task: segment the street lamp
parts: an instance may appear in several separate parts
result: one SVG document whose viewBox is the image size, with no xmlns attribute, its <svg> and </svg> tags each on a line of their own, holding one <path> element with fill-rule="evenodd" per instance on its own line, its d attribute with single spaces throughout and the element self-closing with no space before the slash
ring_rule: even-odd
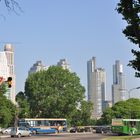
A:
<svg viewBox="0 0 140 140">
<path fill-rule="evenodd" d="M 135 87 L 137 88 L 133 88 L 129 90 L 128 91 L 129 95 L 129 99 L 130 99 L 130 95 L 131 91 L 135 90 L 136 89 L 140 89 L 140 87 Z"/>
</svg>

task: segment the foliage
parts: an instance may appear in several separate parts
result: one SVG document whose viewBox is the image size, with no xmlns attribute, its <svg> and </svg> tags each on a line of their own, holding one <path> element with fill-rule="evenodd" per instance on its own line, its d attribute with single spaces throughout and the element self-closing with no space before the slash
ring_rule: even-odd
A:
<svg viewBox="0 0 140 140">
<path fill-rule="evenodd" d="M 9 126 L 9 125 L 14 123 L 14 120 L 16 107 L 11 101 L 4 96 L 0 96 L 0 127 L 5 127 Z"/>
<path fill-rule="evenodd" d="M 71 119 L 71 124 L 74 126 L 79 126 L 84 125 L 82 126 L 91 125 L 95 124 L 95 121 L 90 118 L 91 116 L 91 111 L 93 110 L 93 106 L 91 102 L 86 102 L 88 101 L 83 100 L 81 103 L 80 107 L 76 110 L 75 115 L 74 113 Z"/>
<path fill-rule="evenodd" d="M 7 85 L 3 82 L 0 86 L 0 96 L 2 96 L 6 93 L 7 89 Z"/>
<path fill-rule="evenodd" d="M 111 124 L 111 120 L 114 118 L 119 118 L 130 119 L 128 118 L 136 119 L 140 118 L 140 99 L 130 98 L 132 99 L 125 100 L 127 101 L 122 101 L 118 102 L 113 106 L 111 107 L 113 108 L 109 108 L 103 112 L 102 118 L 98 121 L 98 125 L 99 123 L 102 124 Z"/>
<path fill-rule="evenodd" d="M 6 98 L 5 94 L 7 90 L 6 87 L 8 86 L 3 82 L 0 86 L 0 127 L 6 127 L 10 124 L 14 122 L 15 112 L 15 108 L 16 108 L 15 106 L 10 100 Z"/>
<path fill-rule="evenodd" d="M 79 122 L 80 121 L 81 115 L 85 118 L 90 116 L 90 113 L 91 105 L 85 101 L 84 100 L 84 94 L 85 90 L 83 86 L 80 84 L 80 80 L 75 73 L 71 73 L 69 70 L 65 70 L 60 67 L 56 66 L 52 66 L 47 70 L 46 70 L 31 74 L 26 80 L 25 85 L 25 95 L 27 98 L 30 108 L 31 117 L 46 117 L 51 118 L 49 117 L 60 118 L 65 118 L 69 119 L 70 123 L 72 123 L 72 118 L 76 117 L 76 118 L 80 120 L 77 123 L 81 124 L 83 122 Z"/>
<path fill-rule="evenodd" d="M 123 32 L 128 39 L 133 43 L 137 45 L 138 45 L 139 49 L 140 47 L 140 0 L 120 0 L 120 3 L 119 1 L 117 9 L 118 13 L 122 14 L 123 18 L 127 23 L 128 24 L 124 30 L 123 31 Z M 138 51 L 133 49 L 131 50 L 135 58 L 134 60 L 129 61 L 129 64 L 127 64 L 136 70 L 135 75 L 136 77 L 140 77 L 140 51 Z"/>
<path fill-rule="evenodd" d="M 1 3 L 3 1 L 4 2 L 6 7 L 7 7 L 8 11 L 11 11 L 17 14 L 18 14 L 17 10 L 18 11 L 22 12 L 22 10 L 18 2 L 16 1 L 18 0 L 0 0 Z"/>
<path fill-rule="evenodd" d="M 29 104 L 28 104 L 25 94 L 23 92 L 19 92 L 16 96 L 16 101 L 18 104 L 18 111 L 17 109 L 18 118 L 25 118 L 30 116 Z"/>
</svg>

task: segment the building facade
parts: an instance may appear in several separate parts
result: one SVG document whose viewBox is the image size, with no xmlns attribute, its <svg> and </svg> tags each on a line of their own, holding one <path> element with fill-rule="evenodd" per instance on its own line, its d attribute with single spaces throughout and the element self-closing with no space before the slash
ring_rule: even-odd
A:
<svg viewBox="0 0 140 140">
<path fill-rule="evenodd" d="M 120 62 L 119 60 L 116 60 L 114 65 L 113 66 L 113 77 L 112 92 L 112 104 L 114 104 L 119 101 L 125 100 L 126 96 L 125 98 L 126 91 L 125 84 L 125 76 L 123 72 L 123 66 Z"/>
<path fill-rule="evenodd" d="M 15 90 L 16 86 L 15 81 L 15 77 L 14 62 L 14 53 L 13 46 L 10 44 L 6 44 L 4 47 L 4 51 L 1 51 L 0 54 L 0 77 L 4 78 L 3 79 L 3 81 L 7 81 L 7 78 L 10 77 L 12 78 L 12 84 L 11 88 L 8 88 L 8 85 L 7 88 L 6 97 L 14 103 L 15 103 L 15 97 L 16 95 Z"/>
<path fill-rule="evenodd" d="M 33 64 L 33 65 L 30 69 L 28 73 L 29 76 L 31 73 L 33 73 L 43 70 L 47 70 L 48 68 L 48 67 L 43 65 L 42 61 L 37 61 L 37 62 Z"/>
<path fill-rule="evenodd" d="M 88 88 L 88 101 L 91 101 L 93 104 L 93 108 L 94 108 L 92 116 L 94 118 L 98 118 L 96 119 L 100 118 L 103 112 L 104 107 L 104 103 L 106 99 L 106 73 L 104 69 L 100 68 L 96 68 L 96 59 L 95 57 L 91 57 L 93 58 L 87 62 L 87 80 L 88 84 L 86 85 L 88 85 L 87 90 Z"/>
<path fill-rule="evenodd" d="M 57 66 L 61 66 L 63 69 L 68 69 L 70 72 L 70 66 L 66 59 L 60 59 L 60 60 L 57 64 Z"/>
</svg>

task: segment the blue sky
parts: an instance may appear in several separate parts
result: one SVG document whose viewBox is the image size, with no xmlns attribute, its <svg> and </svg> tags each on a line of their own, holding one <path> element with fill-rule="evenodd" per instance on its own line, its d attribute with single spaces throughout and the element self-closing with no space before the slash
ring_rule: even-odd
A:
<svg viewBox="0 0 140 140">
<path fill-rule="evenodd" d="M 67 59 L 71 67 L 72 71 L 77 73 L 81 80 L 83 86 L 87 87 L 87 61 L 95 55 L 97 62 L 97 67 L 101 67 L 105 69 L 107 74 L 107 90 L 108 98 L 110 98 L 112 79 L 112 66 L 115 62 L 115 60 L 120 60 L 123 65 L 126 78 L 126 87 L 128 90 L 135 87 L 139 87 L 140 80 L 134 77 L 134 70 L 127 66 L 129 60 L 133 59 L 132 53 L 130 52 L 132 48 L 137 48 L 125 38 L 122 32 L 126 24 L 122 19 L 121 15 L 119 15 L 115 9 L 117 4 L 120 0 L 101 0 L 47 0 L 23 0 L 25 1 L 18 0 L 20 5 L 24 12 L 19 14 L 19 16 L 13 13 L 8 12 L 2 3 L 0 5 L 0 13 L 2 16 L 0 16 L 0 45 L 2 50 L 5 42 L 9 42 L 14 45 L 15 57 L 16 83 L 17 84 L 16 91 L 24 91 L 24 84 L 28 74 L 28 71 L 33 64 L 38 60 L 41 60 L 47 66 L 56 64 L 59 60 L 64 58 Z M 134 96 L 140 95 L 140 90 L 136 90 L 131 94 Z M 5 16 L 3 19 L 3 14 Z"/>
</svg>

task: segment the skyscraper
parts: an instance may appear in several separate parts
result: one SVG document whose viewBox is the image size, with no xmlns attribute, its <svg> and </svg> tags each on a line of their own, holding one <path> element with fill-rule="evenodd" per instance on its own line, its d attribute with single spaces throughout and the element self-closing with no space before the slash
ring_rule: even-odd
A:
<svg viewBox="0 0 140 140">
<path fill-rule="evenodd" d="M 47 70 L 48 68 L 48 67 L 43 65 L 42 61 L 37 61 L 37 62 L 33 64 L 33 65 L 30 69 L 28 73 L 30 75 L 32 73 L 33 73 L 43 70 Z"/>
<path fill-rule="evenodd" d="M 104 69 L 100 68 L 96 68 L 96 59 L 95 57 L 91 57 L 93 58 L 87 62 L 87 72 L 88 88 L 87 86 L 88 90 L 88 101 L 91 101 L 93 104 L 93 108 L 94 108 L 92 117 L 97 118 L 97 119 L 101 117 L 103 110 L 104 107 L 103 107 L 105 99 L 106 99 L 106 73 Z"/>
<path fill-rule="evenodd" d="M 60 60 L 57 64 L 57 66 L 61 66 L 63 69 L 67 69 L 70 70 L 70 66 L 67 61 L 66 59 L 60 59 Z"/>
<path fill-rule="evenodd" d="M 113 77 L 112 92 L 112 104 L 114 104 L 119 101 L 124 100 L 125 100 L 125 95 L 126 91 L 125 84 L 125 76 L 123 72 L 123 65 L 119 63 L 121 62 L 118 60 L 116 60 L 114 65 L 113 66 Z"/>
<path fill-rule="evenodd" d="M 7 58 L 5 52 L 3 51 L 4 52 L 0 52 L 0 78 L 1 76 L 4 80 L 5 81 L 6 81 L 8 76 L 9 76 L 9 68 L 7 62 Z"/>
<path fill-rule="evenodd" d="M 7 60 L 7 65 L 9 70 L 8 71 L 8 75 L 6 75 L 12 77 L 12 87 L 8 89 L 9 94 L 9 98 L 14 104 L 15 102 L 15 94 L 16 96 L 15 89 L 16 88 L 15 84 L 16 86 L 15 81 L 15 77 L 14 62 L 14 52 L 13 48 L 11 44 L 7 44 L 4 46 L 4 50 Z"/>
</svg>

